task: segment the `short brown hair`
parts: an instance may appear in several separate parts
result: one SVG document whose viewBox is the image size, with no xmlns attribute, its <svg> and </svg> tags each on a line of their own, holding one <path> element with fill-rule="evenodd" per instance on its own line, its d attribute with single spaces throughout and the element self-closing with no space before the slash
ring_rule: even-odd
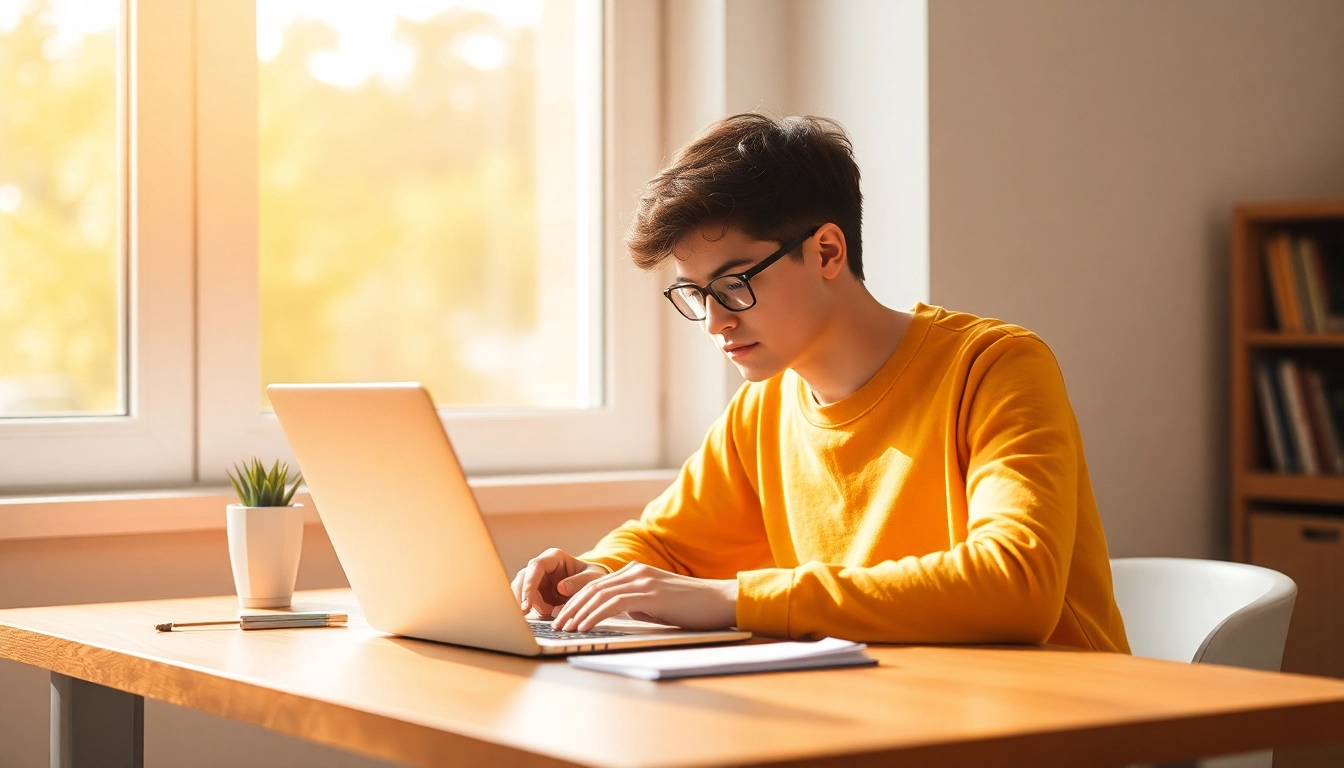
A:
<svg viewBox="0 0 1344 768">
<path fill-rule="evenodd" d="M 626 240 L 635 264 L 642 269 L 654 269 L 672 255 L 675 244 L 688 234 L 708 224 L 736 228 L 751 238 L 782 243 L 816 225 L 834 222 L 844 233 L 851 273 L 863 280 L 861 234 L 862 208 L 860 176 L 849 137 L 839 123 L 825 118 L 795 115 L 777 119 L 754 112 L 730 116 L 711 125 L 678 152 L 670 164 L 647 184 Z"/>
</svg>

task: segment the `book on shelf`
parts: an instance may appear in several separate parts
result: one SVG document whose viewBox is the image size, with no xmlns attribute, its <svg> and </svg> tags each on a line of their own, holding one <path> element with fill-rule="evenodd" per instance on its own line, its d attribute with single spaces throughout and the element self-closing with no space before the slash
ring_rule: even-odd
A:
<svg viewBox="0 0 1344 768">
<path fill-rule="evenodd" d="M 1279 369 L 1281 390 L 1288 419 L 1289 429 L 1299 461 L 1298 471 L 1307 475 L 1319 475 L 1320 467 L 1315 451 L 1309 423 L 1307 418 L 1297 362 L 1292 358 L 1285 357 L 1280 360 Z"/>
<path fill-rule="evenodd" d="M 1315 332 L 1322 333 L 1327 330 L 1328 300 L 1326 293 L 1326 279 L 1323 275 L 1324 266 L 1319 257 L 1319 252 L 1311 238 L 1301 237 L 1296 239 L 1294 251 L 1301 271 L 1309 322 L 1306 327 Z"/>
<path fill-rule="evenodd" d="M 1293 284 L 1295 291 L 1302 329 L 1308 332 L 1316 332 L 1316 310 L 1309 273 L 1299 241 L 1294 241 L 1288 234 L 1282 234 L 1280 238 L 1287 253 L 1287 257 L 1292 268 Z"/>
<path fill-rule="evenodd" d="M 1275 365 L 1270 359 L 1260 358 L 1255 365 L 1256 385 L 1261 416 L 1273 468 L 1277 473 L 1289 473 L 1295 471 L 1295 458 L 1291 453 L 1291 441 L 1286 438 L 1287 427 L 1277 391 Z"/>
<path fill-rule="evenodd" d="M 1315 273 L 1321 288 L 1321 300 L 1325 309 L 1323 331 L 1333 333 L 1344 333 L 1344 269 L 1338 268 L 1341 255 L 1339 241 L 1327 242 L 1317 238 L 1303 238 L 1302 242 L 1315 266 Z M 1325 254 L 1328 245 L 1331 255 Z M 1336 265 L 1332 270 L 1331 264 Z"/>
<path fill-rule="evenodd" d="M 1344 474 L 1344 448 L 1341 444 L 1341 436 L 1331 410 L 1327 393 L 1324 374 L 1316 368 L 1304 367 L 1302 373 L 1307 405 L 1310 413 L 1310 422 L 1323 469 L 1327 474 Z"/>
<path fill-rule="evenodd" d="M 1344 443 L 1344 378 L 1337 374 L 1324 376 L 1325 382 L 1325 394 L 1327 402 L 1327 411 L 1340 439 L 1341 443 Z"/>
<path fill-rule="evenodd" d="M 1287 332 L 1302 332 L 1301 316 L 1295 280 L 1289 252 L 1288 236 L 1285 232 L 1267 240 L 1265 244 L 1265 253 L 1272 292 L 1275 297 L 1276 321 L 1279 330 Z"/>
<path fill-rule="evenodd" d="M 1255 362 L 1255 390 L 1272 471 L 1283 473 L 1344 475 L 1344 393 L 1344 377 L 1286 357 L 1262 357 Z"/>
<path fill-rule="evenodd" d="M 1322 254 L 1321 245 L 1317 238 L 1282 231 L 1264 240 L 1263 255 L 1271 316 L 1278 330 L 1291 333 L 1302 332 L 1319 333 L 1344 331 L 1344 311 L 1335 310 L 1342 280 L 1339 269 L 1332 268 L 1331 259 Z"/>
</svg>

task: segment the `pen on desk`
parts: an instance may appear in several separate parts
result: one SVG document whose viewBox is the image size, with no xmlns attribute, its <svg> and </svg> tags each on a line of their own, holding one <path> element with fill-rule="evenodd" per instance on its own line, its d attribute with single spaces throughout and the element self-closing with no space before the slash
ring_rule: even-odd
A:
<svg viewBox="0 0 1344 768">
<path fill-rule="evenodd" d="M 168 622 L 155 625 L 156 630 L 160 632 L 170 632 L 176 629 L 188 627 L 217 626 L 237 625 L 244 630 L 345 626 L 348 620 L 348 614 L 341 612 L 295 612 L 291 613 L 257 614 L 244 614 L 234 620 L 187 622 Z"/>
</svg>

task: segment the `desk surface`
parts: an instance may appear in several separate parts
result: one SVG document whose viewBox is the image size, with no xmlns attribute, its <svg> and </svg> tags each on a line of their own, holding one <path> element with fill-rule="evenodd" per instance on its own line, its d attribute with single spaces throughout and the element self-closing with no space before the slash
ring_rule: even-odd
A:
<svg viewBox="0 0 1344 768">
<path fill-rule="evenodd" d="M 154 623 L 230 618 L 237 604 L 233 597 L 0 610 L 0 656 L 124 691 L 201 710 L 350 750 L 420 765 L 580 765 L 622 767 L 819 764 L 886 765 L 899 756 L 902 765 L 1116 765 L 1344 739 L 1344 681 L 1047 648 L 901 646 L 872 648 L 878 667 L 651 682 L 574 669 L 563 661 L 527 659 L 385 635 L 366 627 L 348 590 L 300 592 L 294 609 L 351 609 L 349 628 L 244 631 L 228 628 L 156 633 Z"/>
</svg>

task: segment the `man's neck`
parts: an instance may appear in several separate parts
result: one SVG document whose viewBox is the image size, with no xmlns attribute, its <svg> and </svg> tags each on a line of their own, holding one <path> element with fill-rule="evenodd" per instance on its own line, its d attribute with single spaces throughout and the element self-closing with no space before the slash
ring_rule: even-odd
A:
<svg viewBox="0 0 1344 768">
<path fill-rule="evenodd" d="M 828 327 L 818 338 L 808 359 L 793 367 L 809 386 L 816 401 L 823 405 L 836 402 L 856 392 L 874 376 L 890 358 L 900 343 L 913 317 L 910 313 L 894 310 L 881 305 L 859 282 L 853 296 L 837 304 L 837 311 Z"/>
</svg>

